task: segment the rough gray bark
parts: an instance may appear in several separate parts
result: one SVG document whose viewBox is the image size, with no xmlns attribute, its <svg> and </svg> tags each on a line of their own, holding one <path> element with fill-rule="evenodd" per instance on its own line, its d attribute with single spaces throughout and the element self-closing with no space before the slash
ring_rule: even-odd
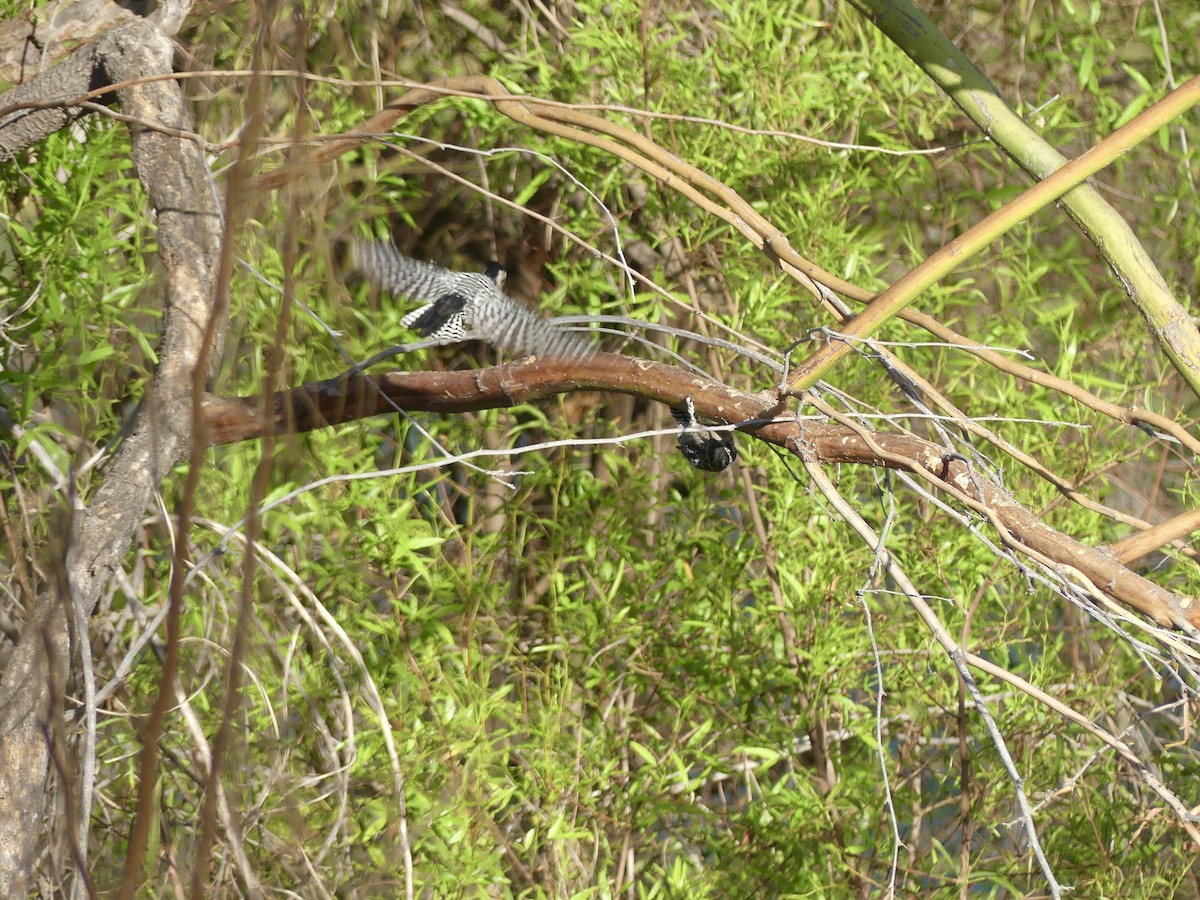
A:
<svg viewBox="0 0 1200 900">
<path fill-rule="evenodd" d="M 160 363 L 137 420 L 90 504 L 73 516 L 65 572 L 69 592 L 45 592 L 29 614 L 27 628 L 0 682 L 0 897 L 20 897 L 26 894 L 44 813 L 53 724 L 60 715 L 70 656 L 69 602 L 91 615 L 100 593 L 126 554 L 135 527 L 161 478 L 190 451 L 193 430 L 192 382 L 212 308 L 220 239 L 220 215 L 201 147 L 144 125 L 132 125 L 132 155 L 140 179 L 157 214 L 159 251 L 165 269 L 167 305 Z M 0 111 L 17 99 L 79 95 L 98 85 L 172 72 L 172 42 L 166 33 L 145 20 L 134 20 L 99 39 L 64 62 L 0 99 Z M 173 80 L 120 88 L 115 95 L 122 112 L 147 122 L 182 130 L 191 126 L 181 91 Z M 7 158 L 73 118 L 72 112 L 45 110 L 42 116 L 19 111 L 0 120 L 0 147 Z M 178 4 L 166 4 L 161 12 L 179 13 Z"/>
<path fill-rule="evenodd" d="M 7 113 L 0 127 L 0 160 L 10 159 L 17 153 L 64 127 L 84 114 L 80 108 L 67 106 L 25 107 L 24 104 L 71 100 L 91 90 L 92 74 L 97 71 L 96 45 L 91 45 L 48 71 L 38 78 L 14 88 L 0 98 L 0 113 Z"/>
<path fill-rule="evenodd" d="M 135 14 L 113 0 L 56 0 L 36 9 L 25 10 L 0 24 L 0 80 L 7 85 L 25 82 L 35 74 L 58 62 L 66 55 L 133 18 Z"/>
<path fill-rule="evenodd" d="M 142 16 L 168 35 L 175 35 L 191 6 L 190 0 L 52 0 L 34 9 L 28 9 L 0 23 L 0 83 L 6 86 L 25 82 L 35 74 L 119 26 Z"/>
</svg>

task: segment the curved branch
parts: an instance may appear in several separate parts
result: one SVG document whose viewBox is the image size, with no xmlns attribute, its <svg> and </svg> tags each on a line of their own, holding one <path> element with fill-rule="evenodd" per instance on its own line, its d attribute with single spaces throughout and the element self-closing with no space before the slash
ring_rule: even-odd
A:
<svg viewBox="0 0 1200 900">
<path fill-rule="evenodd" d="M 532 359 L 486 369 L 437 372 L 396 372 L 374 377 L 355 372 L 276 394 L 270 420 L 259 415 L 259 398 L 204 398 L 202 441 L 210 445 L 253 439 L 269 434 L 302 432 L 403 409 L 454 413 L 514 406 L 569 392 L 607 390 L 679 406 L 691 395 L 698 414 L 728 424 L 811 462 L 860 464 L 913 471 L 957 497 L 979 505 L 1016 550 L 1051 561 L 1062 577 L 1077 571 L 1115 601 L 1150 618 L 1158 625 L 1192 633 L 1200 626 L 1200 603 L 1170 592 L 1123 566 L 1111 552 L 1086 545 L 1044 524 L 1010 494 L 931 442 L 910 435 L 879 432 L 874 433 L 821 421 L 801 420 L 786 410 L 774 393 L 747 393 L 662 363 L 602 352 L 586 360 Z"/>
<path fill-rule="evenodd" d="M 785 235 L 736 191 L 640 134 L 608 120 L 561 103 L 509 92 L 499 81 L 486 75 L 458 76 L 412 88 L 365 122 L 359 131 L 332 138 L 302 160 L 255 178 L 252 187 L 267 190 L 278 188 L 391 130 L 401 118 L 424 105 L 453 97 L 466 97 L 491 101 L 499 111 L 526 127 L 584 143 L 623 159 L 680 192 L 710 214 L 730 223 L 788 275 L 819 296 L 812 282 L 823 284 L 845 297 L 860 302 L 872 301 L 875 293 L 840 279 L 795 252 Z M 1200 441 L 1176 422 L 1151 410 L 1124 406 L 1108 401 L 1068 380 L 1009 359 L 980 342 L 960 334 L 925 313 L 908 307 L 899 311 L 899 318 L 975 355 L 989 365 L 1016 378 L 1063 394 L 1113 420 L 1140 427 L 1149 426 L 1171 435 L 1194 453 L 1200 453 Z M 613 138 L 596 137 L 585 128 Z"/>
</svg>

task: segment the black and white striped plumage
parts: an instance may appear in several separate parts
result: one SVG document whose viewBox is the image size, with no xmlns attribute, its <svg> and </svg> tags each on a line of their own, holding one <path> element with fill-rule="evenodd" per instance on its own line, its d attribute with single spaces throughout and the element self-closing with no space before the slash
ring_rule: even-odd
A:
<svg viewBox="0 0 1200 900">
<path fill-rule="evenodd" d="M 390 243 L 355 239 L 351 246 L 351 265 L 369 280 L 394 294 L 401 294 L 426 304 L 404 316 L 400 323 L 442 343 L 453 343 L 476 337 L 515 357 L 534 356 L 579 358 L 595 352 L 591 342 L 583 335 L 563 329 L 523 306 L 502 292 L 505 272 L 494 262 L 484 274 L 458 272 L 403 256 Z"/>
<path fill-rule="evenodd" d="M 732 431 L 710 431 L 701 426 L 696 417 L 693 399 L 689 395 L 685 400 L 685 409 L 681 410 L 673 406 L 670 410 L 681 430 L 677 437 L 677 442 L 682 455 L 696 468 L 707 471 L 719 472 L 729 467 L 737 459 L 737 451 Z"/>
</svg>

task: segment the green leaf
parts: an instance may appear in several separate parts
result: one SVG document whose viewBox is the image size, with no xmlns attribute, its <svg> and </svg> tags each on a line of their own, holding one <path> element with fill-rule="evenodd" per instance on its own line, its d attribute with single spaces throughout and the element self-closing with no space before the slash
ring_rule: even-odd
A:
<svg viewBox="0 0 1200 900">
<path fill-rule="evenodd" d="M 644 763 L 652 768 L 657 769 L 659 764 L 655 754 L 647 747 L 643 744 L 635 740 L 630 740 L 628 745 L 638 757 L 642 759 Z"/>
<path fill-rule="evenodd" d="M 93 363 L 101 361 L 110 357 L 116 352 L 114 347 L 108 343 L 98 345 L 83 353 L 75 360 L 76 364 L 80 366 L 87 366 Z"/>
<path fill-rule="evenodd" d="M 1151 100 L 1151 94 L 1145 93 L 1135 98 L 1125 108 L 1114 122 L 1112 127 L 1114 131 L 1126 124 L 1133 119 L 1145 109 L 1149 104 Z"/>
</svg>

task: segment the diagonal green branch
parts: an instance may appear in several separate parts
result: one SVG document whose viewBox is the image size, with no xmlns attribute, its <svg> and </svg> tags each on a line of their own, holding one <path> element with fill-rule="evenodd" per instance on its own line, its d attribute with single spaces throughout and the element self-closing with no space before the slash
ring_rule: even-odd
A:
<svg viewBox="0 0 1200 900">
<path fill-rule="evenodd" d="M 858 0 L 871 16 L 874 25 L 908 55 L 1000 149 L 1036 180 L 1046 178 L 1069 161 L 1009 107 L 992 84 L 975 67 L 969 59 L 907 0 Z M 1061 197 L 1063 206 L 1112 267 L 1122 285 L 1149 325 L 1170 360 L 1194 391 L 1200 394 L 1200 333 L 1186 309 L 1178 302 L 1148 252 L 1120 214 L 1093 186 L 1079 185 Z"/>
<path fill-rule="evenodd" d="M 1058 166 L 1039 183 L 950 242 L 883 292 L 841 331 L 851 338 L 867 338 L 911 303 L 925 290 L 1020 222 L 1065 194 L 1064 202 L 1076 202 L 1076 186 L 1200 101 L 1200 75 L 1191 79 L 1076 159 Z M 1105 250 L 1122 252 L 1122 267 L 1112 264 L 1151 325 L 1172 362 L 1196 392 L 1200 395 L 1200 337 L 1185 310 L 1177 303 L 1124 222 L 1114 212 L 1100 220 L 1110 231 L 1089 231 Z M 922 43 L 934 39 L 919 28 L 916 10 L 891 27 L 908 37 L 908 42 L 928 60 L 943 52 L 939 69 L 948 81 L 959 85 L 956 98 L 968 95 L 978 100 L 985 91 L 995 91 L 960 52 L 951 60 L 942 46 Z M 837 342 L 819 349 L 798 368 L 787 388 L 792 395 L 810 387 L 851 350 L 848 342 Z M 888 4 L 865 2 L 869 7 L 891 12 Z M 1121 235 L 1112 230 L 1117 222 L 1125 230 Z M 1100 217 L 1090 219 L 1093 230 Z M 1161 289 L 1150 290 L 1156 280 Z M 989 131 L 995 131 L 995 122 L 990 123 Z M 946 48 L 954 47 L 942 37 Z"/>
</svg>

